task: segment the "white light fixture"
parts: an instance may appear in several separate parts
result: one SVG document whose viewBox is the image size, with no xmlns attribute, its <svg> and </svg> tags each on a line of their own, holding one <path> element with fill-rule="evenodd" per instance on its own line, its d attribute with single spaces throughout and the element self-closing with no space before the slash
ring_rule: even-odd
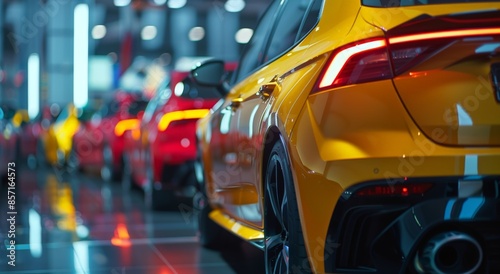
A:
<svg viewBox="0 0 500 274">
<path fill-rule="evenodd" d="M 169 0 L 168 3 L 168 7 L 172 9 L 178 9 L 184 7 L 186 4 L 187 0 Z"/>
<path fill-rule="evenodd" d="M 174 90 L 174 94 L 179 97 L 183 94 L 184 90 L 184 83 L 182 82 L 178 82 L 175 87 Z"/>
<path fill-rule="evenodd" d="M 248 43 L 251 38 L 253 34 L 253 30 L 249 28 L 243 28 L 239 30 L 238 30 L 235 35 L 235 39 L 237 43 L 244 44 Z"/>
<path fill-rule="evenodd" d="M 29 228 L 29 247 L 31 255 L 35 258 L 41 258 L 43 249 L 42 246 L 42 234 L 41 217 L 39 213 L 31 207 L 28 214 Z"/>
<path fill-rule="evenodd" d="M 73 102 L 76 107 L 82 107 L 86 105 L 88 101 L 88 65 L 89 33 L 89 8 L 87 4 L 77 4 L 74 10 L 74 49 L 73 56 L 74 54 L 73 85 Z"/>
<path fill-rule="evenodd" d="M 34 53 L 29 56 L 28 61 L 28 114 L 31 120 L 38 115 L 39 111 L 40 81 L 40 63 L 39 54 Z"/>
<path fill-rule="evenodd" d="M 203 27 L 193 27 L 189 32 L 188 36 L 190 41 L 199 41 L 203 39 L 205 35 L 205 31 Z"/>
<path fill-rule="evenodd" d="M 102 25 L 97 25 L 93 27 L 92 31 L 92 35 L 93 39 L 97 40 L 100 39 L 104 38 L 107 32 L 106 26 Z"/>
<path fill-rule="evenodd" d="M 131 2 L 131 0 L 114 0 L 114 5 L 118 7 L 124 7 L 130 4 Z"/>
<path fill-rule="evenodd" d="M 245 1 L 243 0 L 227 0 L 224 6 L 226 11 L 231 12 L 239 12 L 243 10 L 245 6 Z"/>
<path fill-rule="evenodd" d="M 146 40 L 150 40 L 154 39 L 157 35 L 157 28 L 154 26 L 146 26 L 142 29 L 141 34 L 141 39 Z"/>
<path fill-rule="evenodd" d="M 154 3 L 157 5 L 163 5 L 168 1 L 166 0 L 154 0 Z"/>
</svg>

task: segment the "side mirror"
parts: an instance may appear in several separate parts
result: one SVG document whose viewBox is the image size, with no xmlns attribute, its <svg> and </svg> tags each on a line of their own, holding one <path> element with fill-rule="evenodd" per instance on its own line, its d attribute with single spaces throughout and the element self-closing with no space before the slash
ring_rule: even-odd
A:
<svg viewBox="0 0 500 274">
<path fill-rule="evenodd" d="M 195 82 L 200 85 L 209 86 L 220 88 L 222 88 L 222 84 L 224 80 L 225 72 L 225 66 L 223 61 L 219 60 L 210 60 L 205 62 L 196 64 L 196 65 L 191 71 L 191 75 Z"/>
</svg>

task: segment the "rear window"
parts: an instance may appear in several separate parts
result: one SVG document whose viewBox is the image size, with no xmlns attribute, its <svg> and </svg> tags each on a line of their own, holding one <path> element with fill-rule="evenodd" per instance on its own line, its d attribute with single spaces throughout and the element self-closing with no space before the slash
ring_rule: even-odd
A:
<svg viewBox="0 0 500 274">
<path fill-rule="evenodd" d="M 461 3 L 484 2 L 497 2 L 500 0 L 362 0 L 362 4 L 366 6 L 379 7 L 393 7 L 406 6 L 421 5 L 444 4 Z"/>
</svg>

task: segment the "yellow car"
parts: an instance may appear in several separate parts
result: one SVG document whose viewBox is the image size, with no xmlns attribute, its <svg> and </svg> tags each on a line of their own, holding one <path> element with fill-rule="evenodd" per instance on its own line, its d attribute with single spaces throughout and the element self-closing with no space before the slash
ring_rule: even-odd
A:
<svg viewBox="0 0 500 274">
<path fill-rule="evenodd" d="M 40 136 L 41 145 L 39 146 L 44 154 L 44 160 L 51 165 L 66 165 L 71 153 L 72 149 L 72 145 L 73 137 L 79 127 L 80 123 L 78 117 L 79 110 L 72 104 L 68 104 L 60 113 L 55 121 L 50 126 L 46 132 Z"/>
<path fill-rule="evenodd" d="M 215 85 L 228 93 L 198 125 L 200 193 L 194 202 L 199 209 L 199 231 L 202 244 L 215 247 L 226 242 L 222 232 L 229 231 L 264 250 L 266 272 L 275 273 L 500 273 L 500 1 L 432 0 L 329 0 L 302 1 L 282 0 L 272 2 L 264 14 L 239 62 L 239 67 L 230 81 L 221 85 L 222 62 L 207 62 L 194 69 L 191 74 L 200 84 Z"/>
</svg>

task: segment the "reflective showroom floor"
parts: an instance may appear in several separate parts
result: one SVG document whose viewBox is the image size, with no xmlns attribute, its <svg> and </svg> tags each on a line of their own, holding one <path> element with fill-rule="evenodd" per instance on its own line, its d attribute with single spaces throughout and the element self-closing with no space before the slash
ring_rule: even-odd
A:
<svg viewBox="0 0 500 274">
<path fill-rule="evenodd" d="M 178 273 L 263 273 L 263 252 L 243 242 L 240 247 L 224 250 L 211 250 L 200 247 L 196 233 L 196 215 L 188 201 L 182 202 L 176 210 L 160 212 L 151 212 L 144 209 L 142 195 L 136 191 L 123 191 L 119 183 L 105 183 L 96 176 L 88 174 L 71 175 L 52 168 L 32 169 L 16 167 L 15 206 L 16 216 L 8 208 L 7 190 L 3 186 L 0 201 L 0 238 L 3 243 L 0 247 L 0 273 L 107 273 L 111 274 L 134 273 L 153 273 L 157 274 Z M 15 240 L 15 248 L 9 243 Z M 11 222 L 15 222 L 15 227 L 11 227 Z"/>
</svg>

